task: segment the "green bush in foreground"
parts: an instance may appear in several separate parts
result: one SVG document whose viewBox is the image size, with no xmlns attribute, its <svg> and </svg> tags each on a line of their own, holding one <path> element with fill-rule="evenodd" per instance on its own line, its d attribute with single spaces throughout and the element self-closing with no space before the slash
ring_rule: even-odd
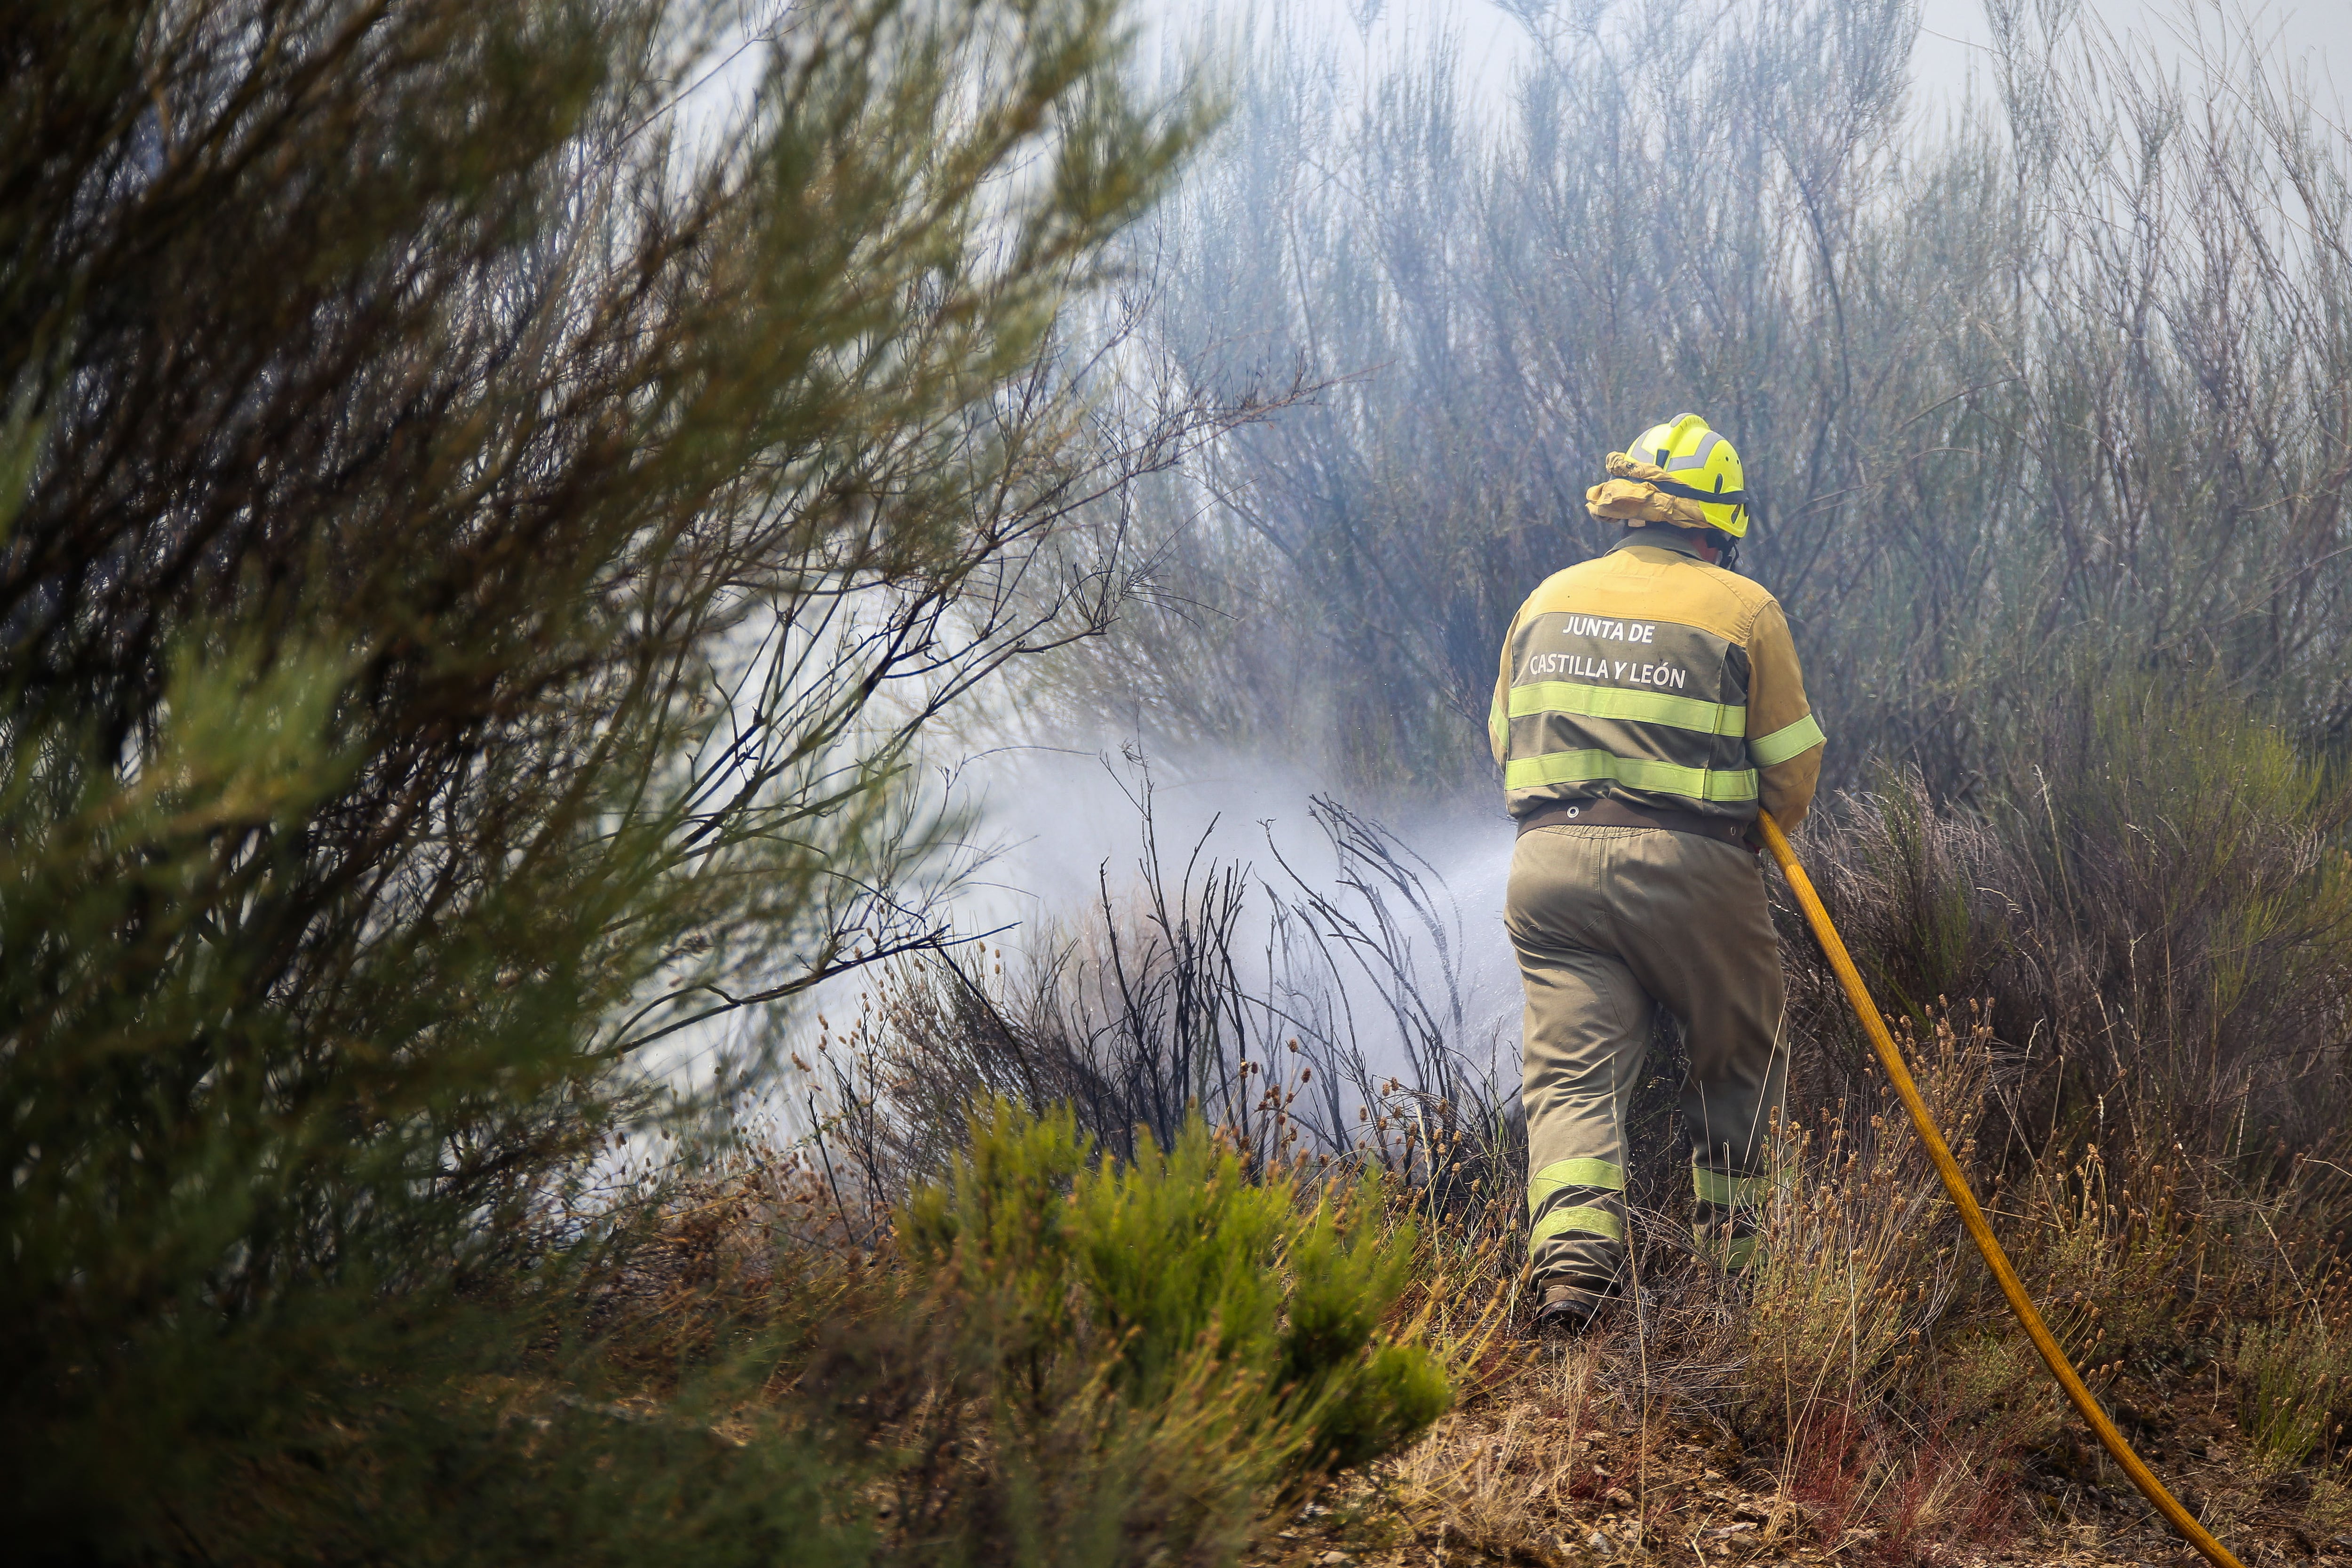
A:
<svg viewBox="0 0 2352 1568">
<path fill-rule="evenodd" d="M 905 758 L 940 711 L 1035 649 L 1100 628 L 1136 577 L 1087 509 L 1213 422 L 1181 397 L 1136 422 L 1109 419 L 1078 351 L 1108 244 L 1172 179 L 1206 111 L 1129 92 L 1122 0 L 814 0 L 779 6 L 639 0 L 15 0 L 0 8 L 0 1536 L 17 1561 L 775 1562 L 736 1519 L 757 1519 L 804 1563 L 820 1531 L 776 1503 L 764 1447 L 722 1462 L 605 1418 L 505 1409 L 498 1382 L 593 1383 L 564 1194 L 622 1129 L 701 1124 L 717 1074 L 675 1072 L 681 1034 L 768 1005 L 933 929 L 894 894 L 937 837 Z M 723 1055 L 737 1087 L 772 1065 L 755 1027 Z M 683 112 L 684 89 L 725 66 L 728 86 Z"/>
<path fill-rule="evenodd" d="M 123 1555 L 237 1563 L 686 1563 L 712 1567 L 1020 1564 L 1026 1568 L 1223 1568 L 1321 1477 L 1385 1455 L 1425 1429 L 1453 1397 L 1437 1353 L 1383 1329 L 1406 1285 L 1417 1238 L 1411 1224 L 1392 1227 L 1375 1182 L 1314 1194 L 1281 1173 L 1253 1172 L 1195 1116 L 1174 1142 L 1122 1165 L 1101 1156 L 1066 1108 L 1038 1118 L 1000 1100 L 971 1121 L 970 1151 L 942 1181 L 917 1190 L 899 1212 L 896 1267 L 787 1244 L 755 1280 L 693 1271 L 659 1216 L 565 1275 L 569 1297 L 607 1304 L 590 1324 L 520 1271 L 493 1282 L 462 1321 L 422 1320 L 402 1379 L 324 1376 L 274 1444 L 240 1443 L 243 1463 L 215 1465 L 226 1483 L 184 1518 L 184 1548 Z M 657 1201 L 667 1212 L 767 1235 L 721 1193 L 688 1184 Z"/>
<path fill-rule="evenodd" d="M 1000 1100 L 973 1119 L 971 1151 L 946 1182 L 919 1191 L 901 1215 L 900 1237 L 910 1263 L 960 1306 L 960 1331 L 1004 1373 L 998 1389 L 1012 1433 L 1034 1431 L 1057 1411 L 1075 1374 L 1118 1405 L 1167 1421 L 1175 1407 L 1217 1407 L 1215 1436 L 1240 1479 L 1276 1487 L 1377 1458 L 1423 1430 L 1451 1402 L 1450 1385 L 1431 1351 L 1382 1335 L 1380 1325 L 1403 1289 L 1415 1237 L 1411 1225 L 1384 1230 L 1372 1183 L 1307 1206 L 1294 1183 L 1279 1173 L 1254 1177 L 1195 1116 L 1167 1150 L 1152 1144 L 1131 1164 L 1101 1162 L 1066 1109 L 1035 1119 Z"/>
</svg>

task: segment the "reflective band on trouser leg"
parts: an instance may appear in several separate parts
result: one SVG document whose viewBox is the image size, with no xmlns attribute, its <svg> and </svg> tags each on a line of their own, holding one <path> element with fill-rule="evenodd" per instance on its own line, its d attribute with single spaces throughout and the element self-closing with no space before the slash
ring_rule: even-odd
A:
<svg viewBox="0 0 2352 1568">
<path fill-rule="evenodd" d="M 1507 790 L 1538 787 L 1548 784 L 1612 781 L 1634 788 L 1683 795 L 1708 801 L 1747 802 L 1758 798 L 1758 778 L 1753 769 L 1726 771 L 1695 768 L 1645 759 L 1627 758 L 1594 749 L 1549 752 L 1507 763 L 1505 780 Z"/>
<path fill-rule="evenodd" d="M 1770 1195 L 1770 1179 L 1761 1176 L 1743 1176 L 1725 1174 L 1699 1166 L 1693 1166 L 1694 1196 L 1702 1203 L 1723 1206 L 1758 1207 Z"/>
<path fill-rule="evenodd" d="M 1693 1238 L 1699 1253 L 1732 1271 L 1751 1268 L 1759 1247 L 1758 1212 L 1770 1194 L 1772 1183 L 1769 1177 L 1731 1175 L 1694 1165 L 1693 1177 L 1696 1203 L 1692 1223 Z"/>
<path fill-rule="evenodd" d="M 1745 1269 L 1753 1264 L 1759 1248 L 1758 1225 L 1755 1209 L 1701 1203 L 1696 1206 L 1691 1225 L 1694 1244 L 1700 1256 L 1731 1270 Z"/>
<path fill-rule="evenodd" d="M 1612 1206 L 1626 1184 L 1622 1167 L 1614 1162 L 1594 1158 L 1570 1158 L 1549 1163 L 1531 1175 L 1528 1185 L 1531 1251 L 1549 1237 L 1573 1233 L 1598 1236 L 1622 1242 L 1626 1231 L 1622 1215 Z"/>
<path fill-rule="evenodd" d="M 1587 1188 L 1605 1192 L 1623 1192 L 1626 1179 L 1622 1166 L 1611 1161 L 1589 1158 L 1571 1158 L 1550 1163 L 1529 1177 L 1528 1197 L 1531 1217 L 1539 1212 L 1546 1199 L 1565 1188 Z"/>
<path fill-rule="evenodd" d="M 1530 1226 L 1529 1248 L 1552 1237 L 1564 1234 L 1596 1235 L 1622 1244 L 1625 1237 L 1624 1221 L 1621 1215 L 1610 1209 L 1595 1205 L 1555 1206 Z"/>
<path fill-rule="evenodd" d="M 1700 1218 L 1693 1221 L 1693 1240 L 1699 1254 L 1725 1269 L 1735 1272 L 1749 1268 L 1755 1263 L 1760 1245 L 1759 1236 L 1752 1229 L 1741 1230 L 1738 1221 Z"/>
</svg>

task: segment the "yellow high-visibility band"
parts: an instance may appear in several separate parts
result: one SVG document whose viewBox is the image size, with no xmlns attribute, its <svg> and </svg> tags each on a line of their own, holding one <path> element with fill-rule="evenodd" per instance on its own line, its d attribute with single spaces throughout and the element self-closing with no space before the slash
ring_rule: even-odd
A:
<svg viewBox="0 0 2352 1568">
<path fill-rule="evenodd" d="M 1568 1206 L 1552 1210 L 1534 1222 L 1529 1234 L 1530 1247 L 1553 1236 L 1567 1233 L 1593 1234 L 1622 1242 L 1625 1236 L 1623 1219 L 1612 1211 L 1596 1206 Z"/>
<path fill-rule="evenodd" d="M 1531 1215 L 1544 1198 L 1564 1188 L 1580 1187 L 1622 1192 L 1626 1184 L 1622 1166 L 1612 1162 L 1586 1157 L 1553 1162 L 1533 1174 L 1528 1181 L 1528 1198 Z"/>
<path fill-rule="evenodd" d="M 1692 1169 L 1695 1194 L 1699 1201 L 1724 1206 L 1738 1205 L 1758 1205 L 1770 1194 L 1769 1178 L 1761 1176 L 1729 1176 L 1696 1165 Z"/>
<path fill-rule="evenodd" d="M 1815 745 L 1824 743 L 1826 737 L 1812 715 L 1808 713 L 1798 721 L 1769 734 L 1750 741 L 1748 749 L 1752 759 L 1759 766 L 1771 766 L 1797 756 Z"/>
<path fill-rule="evenodd" d="M 1652 760 L 1622 758 L 1600 750 L 1568 750 L 1510 762 L 1505 769 L 1507 790 L 1558 784 L 1612 781 L 1633 787 L 1713 801 L 1749 801 L 1758 797 L 1758 780 L 1754 770 L 1720 771 L 1688 767 Z"/>
<path fill-rule="evenodd" d="M 1730 1226 L 1723 1222 L 1695 1219 L 1690 1227 L 1695 1248 L 1701 1257 L 1710 1258 L 1727 1268 L 1737 1270 L 1748 1268 L 1752 1264 L 1759 1249 L 1760 1236 L 1753 1230 L 1730 1235 Z"/>
<path fill-rule="evenodd" d="M 1697 1237 L 1697 1244 L 1703 1252 L 1712 1251 L 1720 1242 L 1722 1265 L 1728 1270 L 1737 1272 L 1752 1267 L 1759 1248 L 1760 1237 L 1752 1234 L 1731 1237 L 1727 1241 L 1718 1237 Z"/>
<path fill-rule="evenodd" d="M 1490 707 L 1489 729 L 1495 750 L 1500 753 L 1507 745 L 1507 721 L 1502 699 L 1499 692 Z"/>
<path fill-rule="evenodd" d="M 1516 718 L 1548 712 L 1559 712 L 1595 718 L 1654 722 L 1705 733 L 1737 737 L 1746 734 L 1746 708 L 1662 693 L 1561 681 L 1542 681 L 1512 688 L 1509 698 L 1509 716 Z"/>
</svg>

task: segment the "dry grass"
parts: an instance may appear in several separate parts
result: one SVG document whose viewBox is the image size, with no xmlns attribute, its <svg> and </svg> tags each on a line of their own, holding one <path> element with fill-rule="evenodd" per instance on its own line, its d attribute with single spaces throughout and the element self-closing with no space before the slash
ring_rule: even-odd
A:
<svg viewBox="0 0 2352 1568">
<path fill-rule="evenodd" d="M 1891 1096 L 1867 1087 L 1786 1130 L 1780 1196 L 1764 1217 L 1765 1256 L 1753 1280 L 1729 1279 L 1692 1254 L 1678 1214 L 1641 1216 L 1642 1293 L 1591 1339 L 1560 1349 L 1523 1340 L 1519 1205 L 1483 1195 L 1433 1215 L 1427 1190 L 1399 1180 L 1389 1188 L 1394 1211 L 1421 1220 L 1416 1281 L 1397 1313 L 1455 1370 L 1458 1406 L 1405 1452 L 1265 1514 L 1249 1561 L 1265 1565 L 1873 1563 L 1921 1568 L 1993 1563 L 2169 1563 L 2189 1559 L 2076 1425 L 1994 1294 Z M 2178 1152 L 2084 1148 L 2046 1151 L 1998 1186 L 1989 1208 L 2049 1321 L 2145 1457 L 2247 1563 L 2352 1561 L 2352 1505 L 2341 1428 L 2352 1407 L 2352 1286 L 2291 1192 L 2249 1193 Z M 794 1314 L 837 1315 L 888 1289 L 889 1252 L 856 1249 L 821 1163 L 756 1147 L 723 1177 L 668 1204 L 628 1272 L 631 1331 L 656 1342 L 644 1395 L 659 1405 L 662 1364 L 722 1298 Z M 1906 1043 L 1925 1094 L 1965 1154 L 1997 1049 L 1980 1009 L 1941 1010 Z"/>
<path fill-rule="evenodd" d="M 1787 1132 L 1781 1195 L 1765 1219 L 1766 1252 L 1753 1281 L 1729 1280 L 1690 1256 L 1676 1215 L 1650 1214 L 1643 1229 L 1643 1296 L 1591 1339 L 1558 1350 L 1497 1338 L 1460 1407 L 1419 1445 L 1277 1533 L 1261 1555 L 1265 1563 L 2175 1563 L 2189 1556 L 2081 1429 L 1990 1284 L 1891 1096 L 1855 1095 Z M 2330 1247 L 2273 1194 L 2266 1224 L 2209 1168 L 2088 1147 L 2031 1161 L 1992 1204 L 1996 1224 L 2060 1340 L 2148 1460 L 2246 1562 L 2352 1560 L 2352 1510 L 2340 1429 L 2352 1393 L 2346 1277 L 2304 1265 Z M 1963 1152 L 1995 1049 L 1980 1008 L 1940 1013 L 1907 1047 L 1924 1093 Z"/>
<path fill-rule="evenodd" d="M 1375 1172 L 1392 1219 L 1416 1222 L 1413 1277 L 1391 1325 L 1435 1349 L 1454 1375 L 1457 1406 L 1412 1447 L 1300 1500 L 1267 1500 L 1253 1551 L 1260 1563 L 2091 1563 L 2184 1561 L 2182 1549 L 2078 1426 L 1976 1258 L 1902 1111 L 1792 942 L 1792 1005 L 1801 1051 L 1757 1269 L 1730 1279 L 1693 1249 L 1669 1093 L 1636 1106 L 1636 1295 L 1596 1337 L 1561 1352 L 1525 1342 L 1523 1145 L 1507 1118 L 1366 1070 L 1344 1036 L 1307 1039 L 1257 1023 L 1197 1047 L 1235 1147 L 1262 1172 L 1302 1181 Z M 2077 813 L 2038 866 L 1985 823 L 1934 805 L 1913 782 L 1811 831 L 1846 930 L 1885 997 L 1927 996 L 1894 1020 L 1922 1090 L 2054 1333 L 2147 1459 L 2247 1563 L 2352 1557 L 2352 1489 L 2343 1430 L 2352 1419 L 2352 1288 L 2340 1256 L 2348 1163 L 2322 1139 L 2289 1147 L 2265 1103 L 2311 1121 L 2339 1102 L 2326 1008 L 2271 999 L 2223 1026 L 2202 1001 L 2261 968 L 2263 992 L 2308 991 L 2343 955 L 2325 943 L 2250 945 L 2183 909 L 2154 861 L 2125 887 L 2102 826 Z M 755 1297 L 817 1256 L 889 1274 L 886 1195 L 952 1142 L 941 1116 L 969 1084 L 1083 1068 L 1119 1099 L 1120 1041 L 1175 1026 L 1167 1009 L 1111 1016 L 1112 993 L 1062 961 L 1059 972 L 961 976 L 947 989 L 909 970 L 886 979 L 815 1056 L 837 1089 L 820 1138 L 733 1151 L 733 1239 L 712 1242 L 709 1206 L 677 1202 L 657 1229 L 678 1254 L 650 1274 L 733 1280 Z M 1235 974 L 1217 948 L 1169 940 L 1138 953 L 1130 995 L 1161 997 Z M 2285 879 L 2246 895 L 2315 900 L 2294 920 L 2335 941 L 2333 885 Z M 693 1313 L 647 1293 L 649 1331 L 673 1345 Z M 1129 930 L 1186 930 L 1181 889 Z M 2230 1126 L 2204 1115 L 2217 1071 L 2239 1086 Z M 2202 1033 L 2198 1080 L 2184 1091 L 2174 1042 Z M 2169 946 L 2165 986 L 2117 958 Z M 2282 1018 L 2301 1032 L 2290 1051 L 2258 1049 Z M 1983 982 L 1955 1005 L 1936 994 L 1945 981 Z M 713 1247 L 740 1259 L 717 1270 L 698 1259 Z M 1275 1019 L 1241 990 L 1239 1017 Z M 1671 1037 L 1653 1066 L 1671 1090 Z"/>
</svg>

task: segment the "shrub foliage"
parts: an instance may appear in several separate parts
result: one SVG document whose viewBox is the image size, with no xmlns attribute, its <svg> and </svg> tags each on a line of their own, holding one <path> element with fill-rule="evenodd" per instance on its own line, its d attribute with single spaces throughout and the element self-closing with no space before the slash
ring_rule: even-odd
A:
<svg viewBox="0 0 2352 1568">
<path fill-rule="evenodd" d="M 1106 1353 L 1113 1387 L 1126 1399 L 1149 1405 L 1194 1376 L 1202 1357 L 1244 1390 L 1236 1437 L 1269 1464 L 1292 1472 L 1360 1465 L 1423 1428 L 1446 1407 L 1448 1385 L 1431 1352 L 1381 1332 L 1412 1264 L 1417 1231 L 1410 1221 L 1390 1226 L 1373 1178 L 1306 1205 L 1291 1178 L 1247 1170 L 1241 1153 L 1192 1117 L 1168 1149 L 1148 1141 L 1133 1163 L 1099 1163 L 1066 1108 L 1034 1120 L 999 1100 L 973 1124 L 970 1150 L 949 1182 L 925 1189 L 908 1205 L 900 1228 L 912 1265 L 984 1305 L 987 1340 L 1011 1364 L 1043 1367 L 1057 1355 Z"/>
<path fill-rule="evenodd" d="M 905 751 L 923 721 L 1008 660 L 1098 628 L 1129 581 L 1114 539 L 1088 531 L 1087 501 L 1176 453 L 1210 416 L 1179 398 L 1136 424 L 1108 419 L 1066 335 L 1108 240 L 1161 190 L 1199 126 L 1127 92 L 1112 0 L 946 6 L 849 0 L 758 16 L 647 0 L 30 1 L 0 13 L 0 1533 L 75 1552 L 209 1552 L 239 1474 L 373 1411 L 433 1405 L 383 1381 L 453 1371 L 499 1339 L 449 1327 L 551 1252 L 551 1187 L 642 1112 L 657 1043 L 929 932 L 895 895 Z M 682 118 L 679 90 L 725 64 L 734 100 Z M 338 1462 L 391 1464 L 393 1439 Z"/>
</svg>

